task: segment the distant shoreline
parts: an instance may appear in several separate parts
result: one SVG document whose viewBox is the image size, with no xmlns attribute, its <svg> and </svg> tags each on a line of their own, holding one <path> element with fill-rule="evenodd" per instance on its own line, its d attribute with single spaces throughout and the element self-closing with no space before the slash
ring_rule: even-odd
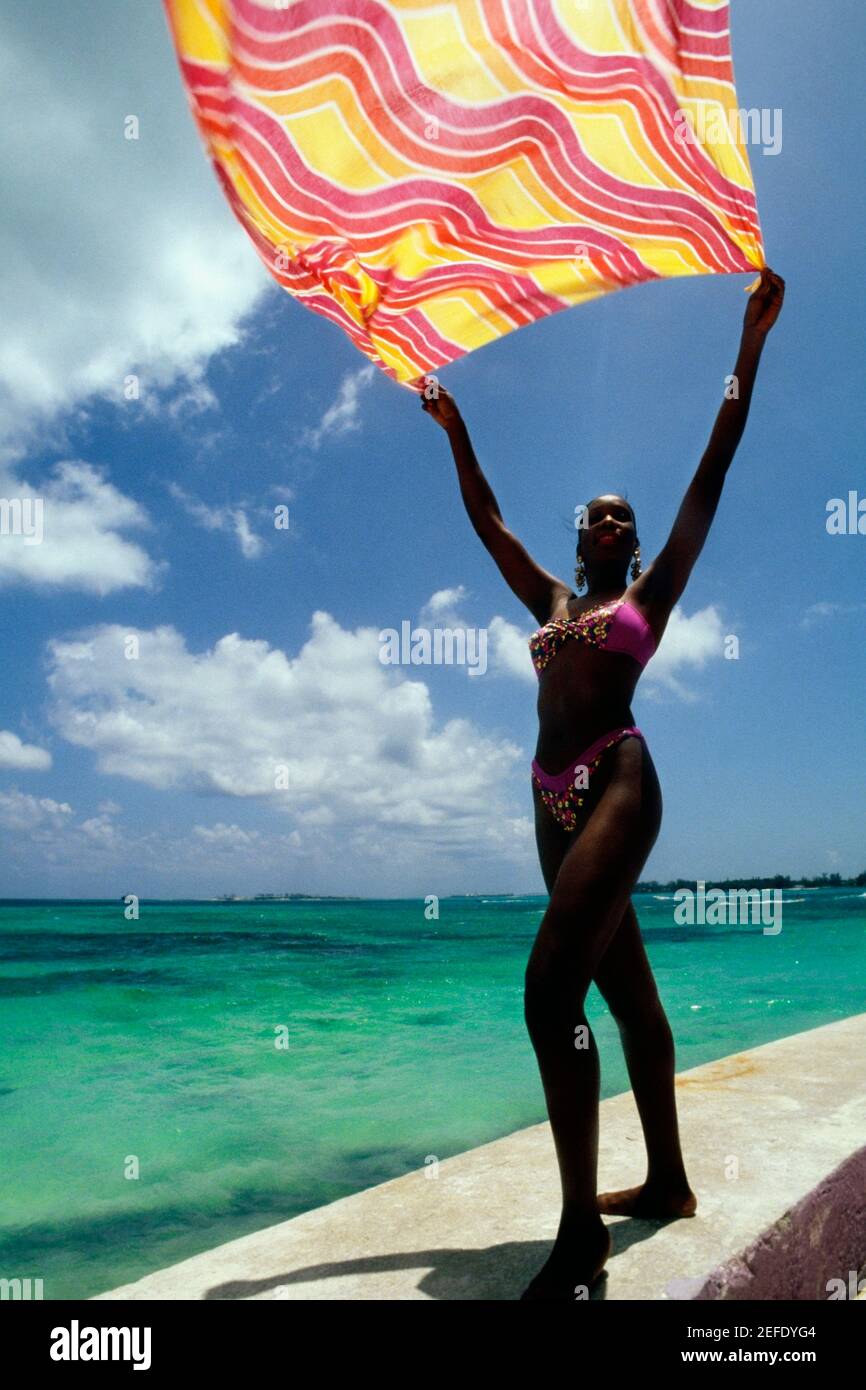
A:
<svg viewBox="0 0 866 1390">
<path fill-rule="evenodd" d="M 854 877 L 845 878 L 835 874 L 801 878 L 795 880 L 783 875 L 727 879 L 706 879 L 705 886 L 717 888 L 775 888 L 792 890 L 847 887 L 866 887 L 866 870 Z M 647 892 L 672 891 L 681 888 L 694 887 L 695 879 L 679 879 L 662 883 L 655 881 L 643 881 L 636 884 L 634 892 Z"/>
<path fill-rule="evenodd" d="M 240 902 L 332 901 L 365 901 L 358 895 L 316 895 L 300 893 L 288 894 L 224 895 L 203 900 L 223 903 Z"/>
<path fill-rule="evenodd" d="M 153 898 L 139 895 L 139 903 L 162 904 L 210 904 L 224 906 L 239 904 L 390 902 L 424 901 L 423 895 L 387 898 L 367 897 L 359 895 L 292 894 L 223 895 L 210 897 Z M 788 875 L 703 880 L 706 888 L 733 889 L 766 888 L 795 891 L 855 887 L 866 889 L 866 870 L 854 877 L 844 877 L 835 874 L 793 879 Z M 104 898 L 48 897 L 0 897 L 0 906 L 51 904 L 113 904 L 125 901 L 124 895 Z M 473 892 L 439 895 L 441 901 L 470 900 L 509 900 L 548 896 L 543 892 L 531 893 Z M 634 893 L 672 893 L 679 889 L 693 889 L 698 880 L 680 878 L 667 881 L 640 881 L 635 886 Z"/>
</svg>

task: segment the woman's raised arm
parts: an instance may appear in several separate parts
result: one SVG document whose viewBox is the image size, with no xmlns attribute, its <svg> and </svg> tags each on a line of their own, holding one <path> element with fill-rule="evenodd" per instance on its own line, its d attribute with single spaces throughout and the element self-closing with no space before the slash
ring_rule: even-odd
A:
<svg viewBox="0 0 866 1390">
<path fill-rule="evenodd" d="M 730 383 L 732 389 L 720 408 L 708 445 L 682 502 L 667 542 L 635 586 L 647 604 L 669 612 L 681 595 L 706 539 L 719 502 L 726 474 L 744 432 L 758 366 L 766 337 L 781 311 L 785 288 L 784 281 L 768 269 L 763 269 L 759 285 L 751 295 L 747 306 L 739 354 Z"/>
<path fill-rule="evenodd" d="M 422 407 L 447 433 L 456 465 L 461 494 L 473 528 L 491 555 L 511 589 L 541 624 L 548 620 L 561 597 L 566 597 L 572 592 L 568 586 L 538 565 L 504 523 L 495 497 L 477 461 L 466 425 L 452 396 L 435 380 L 421 397 Z"/>
</svg>

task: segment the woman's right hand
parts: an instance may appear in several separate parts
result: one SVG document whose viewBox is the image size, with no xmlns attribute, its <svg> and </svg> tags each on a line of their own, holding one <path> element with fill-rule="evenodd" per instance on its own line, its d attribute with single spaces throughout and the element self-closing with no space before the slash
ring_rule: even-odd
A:
<svg viewBox="0 0 866 1390">
<path fill-rule="evenodd" d="M 446 431 L 460 423 L 462 418 L 453 396 L 432 375 L 422 379 L 421 396 L 422 409 L 430 415 Z"/>
</svg>

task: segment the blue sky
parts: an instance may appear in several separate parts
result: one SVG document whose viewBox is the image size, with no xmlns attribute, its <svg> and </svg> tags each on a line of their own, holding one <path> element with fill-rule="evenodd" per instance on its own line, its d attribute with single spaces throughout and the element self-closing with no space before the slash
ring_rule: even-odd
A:
<svg viewBox="0 0 866 1390">
<path fill-rule="evenodd" d="M 335 326 L 306 312 L 272 285 L 220 194 L 188 114 L 160 8 L 94 3 L 74 11 L 56 1 L 2 17 L 6 208 L 0 235 L 4 333 L 0 361 L 0 496 L 43 495 L 47 530 L 41 546 L 0 535 L 0 593 L 6 674 L 0 693 L 0 895 L 181 896 L 290 891 L 390 895 L 543 889 L 534 849 L 528 769 L 535 742 L 535 681 L 523 641 L 533 624 L 475 537 L 462 508 L 447 441 L 410 394 L 370 368 Z M 633 705 L 663 781 L 664 825 L 643 876 L 703 878 L 769 873 L 856 873 L 866 867 L 862 693 L 866 679 L 866 535 L 828 535 L 827 502 L 866 487 L 863 465 L 862 80 L 857 61 L 866 21 L 857 0 L 840 0 L 828 14 L 805 0 L 733 3 L 734 52 L 741 105 L 782 109 L 784 142 L 776 157 L 751 151 L 768 260 L 788 280 L 787 306 L 766 350 L 748 427 L 705 550 Z M 603 491 L 624 491 L 634 505 L 645 559 L 660 548 L 705 443 L 738 345 L 746 277 L 706 277 L 645 285 L 553 317 L 472 354 L 441 373 L 458 400 L 506 520 L 543 566 L 572 578 L 575 505 Z M 488 672 L 474 679 L 461 667 L 384 668 L 377 658 L 380 629 L 454 620 L 488 632 Z M 140 116 L 140 140 L 122 139 L 125 115 Z M 724 635 L 739 637 L 739 660 L 723 659 Z M 139 400 L 123 398 L 128 374 L 139 376 Z M 274 528 L 276 506 L 288 506 L 288 529 Z"/>
</svg>

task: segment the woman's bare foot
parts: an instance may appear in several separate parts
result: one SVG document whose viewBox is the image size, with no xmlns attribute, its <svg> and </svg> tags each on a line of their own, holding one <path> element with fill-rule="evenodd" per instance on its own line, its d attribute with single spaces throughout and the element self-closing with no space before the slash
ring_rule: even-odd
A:
<svg viewBox="0 0 866 1390">
<path fill-rule="evenodd" d="M 521 1300 L 572 1301 L 586 1296 L 598 1278 L 610 1254 L 611 1244 L 610 1232 L 601 1219 L 571 1218 L 564 1215 L 561 1220 L 553 1250 L 542 1268 L 521 1295 Z"/>
<path fill-rule="evenodd" d="M 697 1197 L 688 1187 L 677 1189 L 663 1188 L 646 1183 L 638 1187 L 599 1194 L 597 1200 L 600 1213 L 607 1215 L 624 1215 L 636 1217 L 659 1219 L 673 1219 L 692 1216 L 696 1213 Z"/>
</svg>

